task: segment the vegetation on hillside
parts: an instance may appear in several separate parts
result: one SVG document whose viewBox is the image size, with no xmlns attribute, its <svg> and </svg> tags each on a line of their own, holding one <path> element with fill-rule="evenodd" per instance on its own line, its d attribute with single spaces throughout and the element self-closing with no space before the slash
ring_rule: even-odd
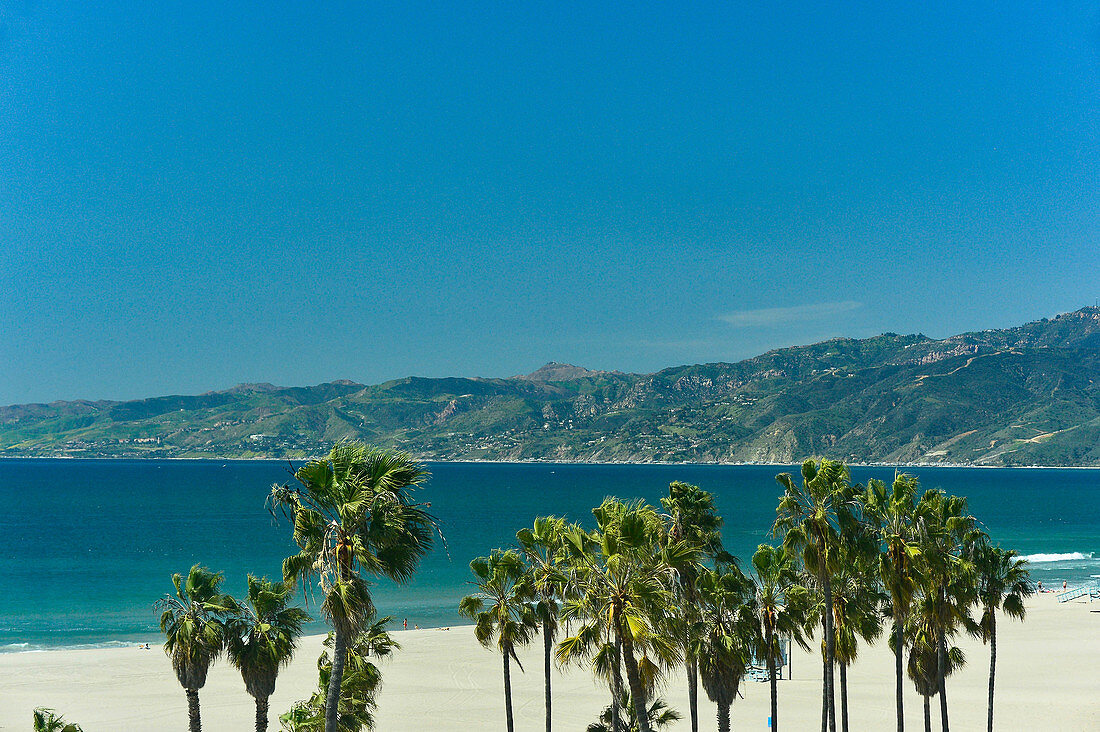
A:
<svg viewBox="0 0 1100 732">
<path fill-rule="evenodd" d="M 424 460 L 480 459 L 493 460 L 752 462 L 791 463 L 822 453 L 859 463 L 1023 465 L 1100 465 L 1100 309 L 1092 307 L 1016 328 L 965 334 L 937 341 L 921 335 L 886 334 L 862 340 L 842 339 L 777 350 L 741 362 L 681 366 L 650 374 L 596 372 L 554 363 L 527 376 L 507 379 L 407 378 L 371 386 L 342 381 L 297 389 L 254 384 L 200 396 L 172 396 L 128 402 L 61 402 L 0 407 L 0 456 L 303 458 L 322 453 L 325 445 L 347 438 L 413 451 Z"/>
</svg>

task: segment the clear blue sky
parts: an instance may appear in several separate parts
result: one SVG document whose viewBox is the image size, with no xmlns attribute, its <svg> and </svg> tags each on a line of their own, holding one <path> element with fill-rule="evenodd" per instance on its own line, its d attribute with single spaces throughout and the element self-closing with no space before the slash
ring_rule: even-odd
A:
<svg viewBox="0 0 1100 732">
<path fill-rule="evenodd" d="M 253 380 L 296 385 L 345 378 L 372 383 L 409 374 L 511 376 L 555 359 L 598 368 L 645 371 L 682 363 L 734 360 L 782 345 L 891 331 L 934 335 L 1015 324 L 1093 303 L 1100 294 L 1100 9 L 1090 2 L 980 3 L 661 3 L 341 3 L 0 2 L 0 403 L 195 393 Z"/>
</svg>

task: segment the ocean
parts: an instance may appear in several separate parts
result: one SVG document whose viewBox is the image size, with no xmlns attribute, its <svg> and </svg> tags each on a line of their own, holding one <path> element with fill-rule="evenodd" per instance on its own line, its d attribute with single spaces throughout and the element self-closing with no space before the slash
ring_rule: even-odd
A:
<svg viewBox="0 0 1100 732">
<path fill-rule="evenodd" d="M 291 481 L 291 465 L 284 461 L 205 461 L 0 459 L 0 652 L 158 642 L 156 600 L 172 590 L 171 573 L 186 573 L 195 562 L 226 573 L 226 590 L 242 595 L 247 573 L 278 578 L 283 557 L 295 551 L 288 522 L 273 518 L 264 506 L 271 484 Z M 421 493 L 441 522 L 447 539 L 425 561 L 413 581 L 401 587 L 380 579 L 372 588 L 379 611 L 423 628 L 463 623 L 456 610 L 459 599 L 470 591 L 468 562 L 474 557 L 513 543 L 515 533 L 539 515 L 554 514 L 592 524 L 590 510 L 608 495 L 658 502 L 672 480 L 690 481 L 714 493 L 725 521 L 724 542 L 746 565 L 757 544 L 767 541 L 780 491 L 773 477 L 782 471 L 797 474 L 797 466 L 627 465 L 429 463 L 432 478 Z M 1100 470 L 924 468 L 912 468 L 924 485 L 969 497 L 971 509 L 995 541 L 1030 558 L 1032 577 L 1054 588 L 1100 576 Z M 856 467 L 852 479 L 863 482 L 873 477 L 892 481 L 893 467 Z M 316 602 L 308 601 L 306 609 L 319 617 Z M 310 629 L 323 632 L 318 621 Z"/>
</svg>

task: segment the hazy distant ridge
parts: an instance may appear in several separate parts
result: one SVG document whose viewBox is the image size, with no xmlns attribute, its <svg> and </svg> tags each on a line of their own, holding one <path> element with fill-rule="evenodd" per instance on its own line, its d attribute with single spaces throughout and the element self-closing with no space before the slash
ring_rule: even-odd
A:
<svg viewBox="0 0 1100 732">
<path fill-rule="evenodd" d="M 649 374 L 596 371 L 553 362 L 532 373 L 507 379 L 407 378 L 370 386 L 343 380 L 311 387 L 277 387 L 270 384 L 248 384 L 195 396 L 169 396 L 125 402 L 81 401 L 0 407 L 0 456 L 284 457 L 315 453 L 334 440 L 351 436 L 383 444 L 402 446 L 427 459 L 782 462 L 820 454 L 862 462 L 884 461 L 1002 465 L 1100 465 L 1100 308 L 1091 307 L 1009 329 L 967 333 L 940 340 L 914 335 L 886 334 L 866 339 L 841 339 L 777 350 L 741 362 L 680 366 Z"/>
</svg>

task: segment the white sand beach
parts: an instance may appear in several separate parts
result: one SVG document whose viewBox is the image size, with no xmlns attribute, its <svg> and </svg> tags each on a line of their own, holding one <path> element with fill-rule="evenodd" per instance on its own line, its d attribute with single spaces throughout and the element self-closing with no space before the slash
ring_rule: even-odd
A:
<svg viewBox="0 0 1100 732">
<path fill-rule="evenodd" d="M 153 649 L 123 648 L 0 654 L 0 730 L 28 730 L 34 706 L 52 706 L 89 732 L 187 730 L 186 700 L 155 637 L 149 637 Z M 1060 605 L 1051 593 L 1030 599 L 1026 622 L 1000 622 L 997 685 L 997 728 L 1001 730 L 1100 730 L 1100 602 L 1074 601 Z M 478 646 L 468 626 L 395 632 L 404 649 L 383 667 L 385 681 L 377 717 L 379 730 L 504 730 L 500 657 Z M 849 705 L 852 730 L 891 730 L 894 717 L 893 657 L 882 643 L 864 651 L 849 672 Z M 953 729 L 985 729 L 989 649 L 973 638 L 962 638 L 968 666 L 947 681 Z M 252 729 L 254 708 L 238 674 L 224 662 L 217 663 L 201 696 L 204 731 L 226 732 Z M 808 730 L 820 723 L 820 657 L 795 651 L 792 678 L 779 684 L 779 720 L 784 730 Z M 572 668 L 555 673 L 554 722 L 560 730 L 581 730 L 598 715 L 606 703 L 608 694 L 585 669 Z M 543 723 L 541 639 L 522 656 L 527 673 L 514 673 L 513 688 L 517 730 L 539 730 Z M 275 717 L 316 685 L 316 663 L 321 637 L 305 640 L 294 662 L 283 672 L 271 702 L 273 731 L 279 728 Z M 765 730 L 768 711 L 768 684 L 745 680 L 742 697 L 732 707 L 732 725 L 735 730 Z M 662 696 L 686 717 L 687 705 L 682 672 L 675 672 Z M 922 727 L 922 702 L 906 679 L 906 722 L 915 730 Z M 714 707 L 701 691 L 701 729 L 716 730 Z M 934 727 L 938 729 L 938 703 L 934 700 Z M 686 719 L 673 729 L 687 729 Z"/>
</svg>

